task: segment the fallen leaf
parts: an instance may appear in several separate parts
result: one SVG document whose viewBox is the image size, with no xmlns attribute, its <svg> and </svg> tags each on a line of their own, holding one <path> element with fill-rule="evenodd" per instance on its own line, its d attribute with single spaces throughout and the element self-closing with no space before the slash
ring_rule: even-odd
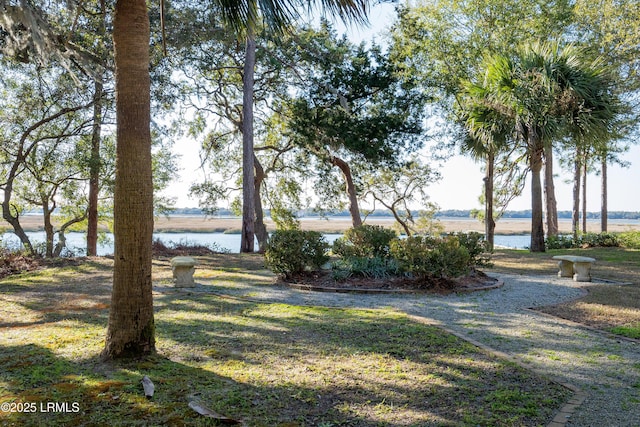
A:
<svg viewBox="0 0 640 427">
<path fill-rule="evenodd" d="M 201 415 L 207 417 L 212 418 L 224 424 L 230 425 L 234 425 L 241 424 L 241 422 L 237 420 L 229 418 L 225 416 L 219 414 L 207 407 L 199 403 L 194 401 L 190 401 L 188 406 Z"/>
</svg>

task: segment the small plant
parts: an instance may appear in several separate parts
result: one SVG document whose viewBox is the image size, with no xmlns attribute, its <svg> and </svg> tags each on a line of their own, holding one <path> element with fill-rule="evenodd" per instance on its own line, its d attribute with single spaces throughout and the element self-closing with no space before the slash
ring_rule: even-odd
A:
<svg viewBox="0 0 640 427">
<path fill-rule="evenodd" d="M 390 242 L 398 237 L 395 231 L 381 226 L 369 225 L 362 225 L 347 230 L 342 237 L 338 239 L 334 242 L 332 250 L 334 254 L 342 258 L 385 258 L 389 257 L 390 251 Z"/>
<path fill-rule="evenodd" d="M 270 238 L 265 251 L 265 264 L 275 273 L 286 278 L 296 274 L 302 273 L 308 270 L 317 270 L 330 259 L 327 254 L 329 245 L 324 238 L 321 233 L 313 231 L 291 230 L 277 230 Z"/>
<path fill-rule="evenodd" d="M 350 257 L 341 259 L 332 264 L 333 276 L 335 280 L 344 280 L 352 276 L 364 277 L 377 279 L 384 278 L 396 275 L 401 271 L 396 260 L 391 258 L 373 257 Z"/>
<path fill-rule="evenodd" d="M 455 236 L 449 236 L 443 239 L 423 236 L 414 236 L 406 239 L 393 241 L 391 245 L 391 254 L 398 262 L 402 269 L 420 278 L 434 277 L 439 278 L 456 278 L 469 272 L 471 258 L 468 251 L 459 241 Z"/>
</svg>

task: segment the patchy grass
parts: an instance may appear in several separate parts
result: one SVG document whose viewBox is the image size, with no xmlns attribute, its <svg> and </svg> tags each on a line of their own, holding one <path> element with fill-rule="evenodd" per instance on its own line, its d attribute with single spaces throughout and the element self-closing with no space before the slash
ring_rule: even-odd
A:
<svg viewBox="0 0 640 427">
<path fill-rule="evenodd" d="M 506 426 L 545 425 L 568 396 L 568 391 L 508 362 L 493 357 L 443 331 L 391 310 L 355 310 L 254 303 L 221 298 L 206 292 L 167 291 L 155 293 L 158 355 L 141 360 L 101 363 L 97 357 L 102 348 L 108 313 L 110 260 L 91 261 L 89 265 L 64 267 L 7 278 L 0 281 L 0 305 L 3 309 L 0 326 L 0 403 L 23 412 L 0 412 L 0 424 L 25 426 L 56 425 L 160 425 L 183 426 L 216 425 L 214 421 L 196 414 L 187 404 L 193 400 L 248 426 L 368 426 L 431 425 Z M 264 271 L 259 257 L 226 256 L 200 257 L 199 274 L 223 277 L 230 281 L 271 280 Z M 145 374 L 156 384 L 154 399 L 145 399 L 140 381 Z M 164 280 L 168 269 L 167 260 L 155 260 L 154 279 Z M 24 412 L 26 403 L 33 413 Z"/>
<path fill-rule="evenodd" d="M 640 250 L 617 248 L 587 248 L 585 249 L 575 249 L 555 250 L 544 253 L 529 253 L 528 251 L 498 250 L 493 258 L 495 271 L 499 271 L 517 274 L 539 274 L 552 275 L 557 272 L 557 263 L 550 258 L 554 255 L 570 253 L 577 255 L 592 257 L 598 260 L 592 268 L 592 276 L 619 282 L 627 282 L 632 284 L 626 285 L 588 283 L 583 284 L 589 293 L 583 299 L 553 306 L 541 308 L 540 311 L 627 337 L 640 339 Z"/>
</svg>

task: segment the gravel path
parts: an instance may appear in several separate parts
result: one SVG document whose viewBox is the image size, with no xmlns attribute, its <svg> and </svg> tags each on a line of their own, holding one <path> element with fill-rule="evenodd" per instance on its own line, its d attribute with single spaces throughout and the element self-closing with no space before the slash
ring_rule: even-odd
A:
<svg viewBox="0 0 640 427">
<path fill-rule="evenodd" d="M 325 293 L 296 290 L 282 286 L 255 286 L 244 284 L 216 288 L 216 292 L 231 296 L 243 297 L 262 302 L 280 302 L 297 305 L 369 308 L 393 308 L 431 321 L 498 351 L 508 354 L 526 365 L 559 381 L 577 386 L 586 394 L 586 399 L 567 420 L 566 426 L 640 426 L 640 344 L 624 340 L 566 321 L 532 311 L 527 308 L 553 304 L 582 296 L 585 291 L 572 281 L 553 277 L 491 274 L 505 282 L 504 286 L 495 290 L 447 296 L 421 295 L 381 295 Z"/>
</svg>

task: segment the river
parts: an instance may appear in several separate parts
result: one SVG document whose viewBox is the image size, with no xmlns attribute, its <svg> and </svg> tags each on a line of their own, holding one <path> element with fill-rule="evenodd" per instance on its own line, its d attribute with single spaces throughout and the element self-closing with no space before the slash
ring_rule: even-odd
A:
<svg viewBox="0 0 640 427">
<path fill-rule="evenodd" d="M 160 233 L 154 233 L 154 238 L 159 240 L 168 246 L 177 243 L 202 245 L 233 253 L 239 252 L 240 244 L 240 234 L 214 233 Z M 530 235 L 495 235 L 495 246 L 500 247 L 522 249 L 528 247 L 530 240 Z M 86 248 L 86 234 L 77 232 L 66 233 L 67 246 L 74 255 L 84 255 Z M 113 234 L 108 233 L 105 240 L 98 245 L 98 256 L 114 254 Z M 20 248 L 20 242 L 15 234 L 8 232 L 1 236 L 1 244 L 10 248 Z M 44 242 L 45 238 L 44 232 L 26 232 L 33 244 Z M 331 243 L 342 234 L 324 234 L 327 241 Z"/>
</svg>

